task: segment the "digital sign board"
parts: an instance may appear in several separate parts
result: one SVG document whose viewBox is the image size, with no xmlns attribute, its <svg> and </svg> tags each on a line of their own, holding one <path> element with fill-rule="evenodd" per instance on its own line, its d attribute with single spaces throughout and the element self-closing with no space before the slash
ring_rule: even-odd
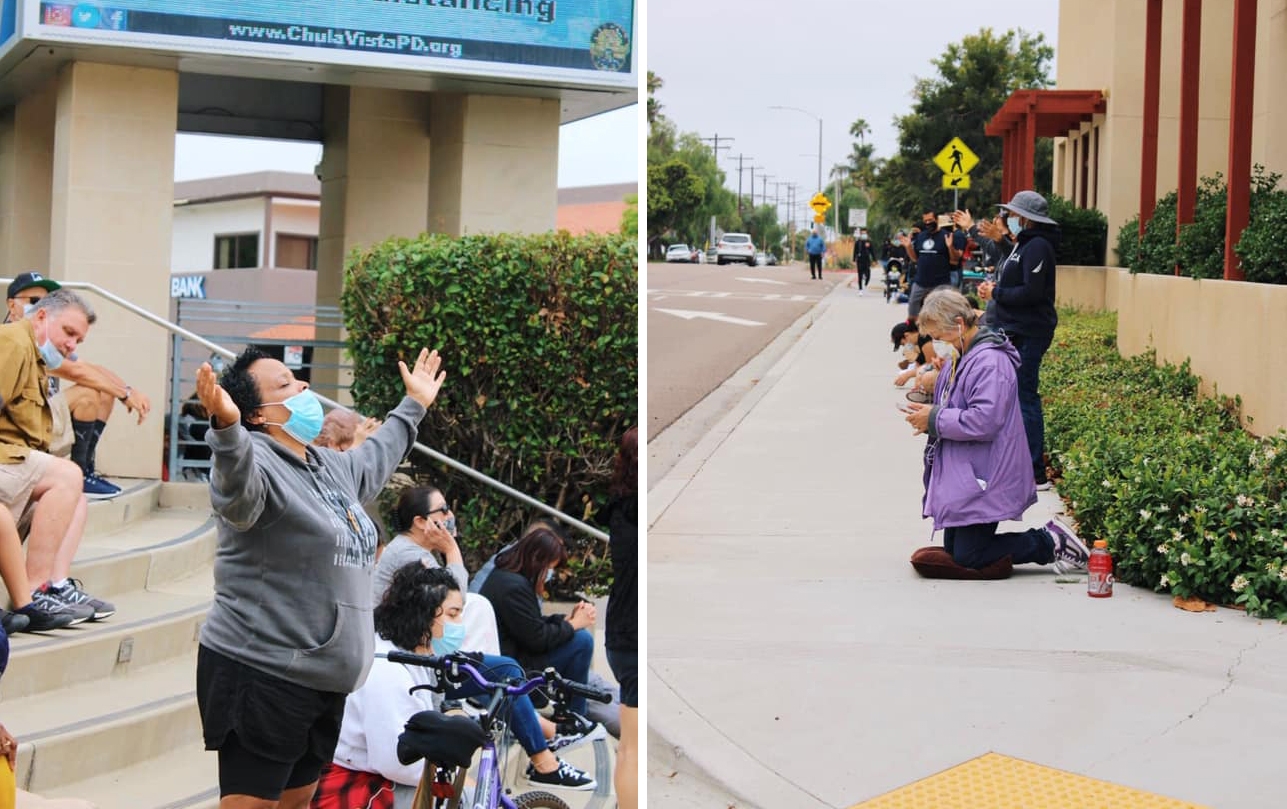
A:
<svg viewBox="0 0 1287 809">
<path fill-rule="evenodd" d="M 23 34 L 33 39 L 236 57 L 259 57 L 327 64 L 420 70 L 493 77 L 508 77 L 622 87 L 634 84 L 633 33 L 634 0 L 297 0 L 109 0 L 105 2 L 50 2 L 46 0 L 25 0 Z M 6 13 L 19 0 L 4 0 Z"/>
</svg>

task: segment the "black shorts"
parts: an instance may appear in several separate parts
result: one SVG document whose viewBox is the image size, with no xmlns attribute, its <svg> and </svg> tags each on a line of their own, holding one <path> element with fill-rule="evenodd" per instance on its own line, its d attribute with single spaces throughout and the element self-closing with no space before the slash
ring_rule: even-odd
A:
<svg viewBox="0 0 1287 809">
<path fill-rule="evenodd" d="M 347 695 L 314 690 L 262 672 L 203 646 L 199 646 L 197 668 L 197 696 L 206 750 L 219 750 L 220 796 L 241 794 L 276 801 L 283 791 L 316 782 L 322 766 L 332 760 L 339 735 Z"/>
<path fill-rule="evenodd" d="M 620 686 L 620 699 L 623 706 L 638 709 L 638 657 L 637 652 L 609 649 L 605 650 L 609 665 Z"/>
</svg>

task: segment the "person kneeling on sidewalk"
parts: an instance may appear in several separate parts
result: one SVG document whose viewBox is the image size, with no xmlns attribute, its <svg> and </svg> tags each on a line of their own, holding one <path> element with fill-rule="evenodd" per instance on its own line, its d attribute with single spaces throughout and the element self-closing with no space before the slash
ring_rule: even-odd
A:
<svg viewBox="0 0 1287 809">
<path fill-rule="evenodd" d="M 1021 532 L 997 534 L 998 522 L 1018 519 L 1037 499 L 1017 392 L 1018 351 L 1001 334 L 977 323 L 978 313 L 958 291 L 941 287 L 928 295 L 918 317 L 921 329 L 954 347 L 961 357 L 949 368 L 942 369 L 935 387 L 934 405 L 912 404 L 906 420 L 918 434 L 927 433 L 924 516 L 933 518 L 935 529 L 944 529 L 944 546 L 958 566 L 982 569 L 1007 556 L 1015 563 L 1053 564 L 1060 573 L 1084 571 L 1090 553 L 1071 529 L 1055 521 Z M 992 470 L 990 479 L 979 479 L 977 470 Z"/>
</svg>

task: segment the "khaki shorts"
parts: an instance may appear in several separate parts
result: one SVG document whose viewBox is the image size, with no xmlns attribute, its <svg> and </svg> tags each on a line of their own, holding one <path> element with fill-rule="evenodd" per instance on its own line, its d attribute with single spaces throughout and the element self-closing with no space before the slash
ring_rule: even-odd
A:
<svg viewBox="0 0 1287 809">
<path fill-rule="evenodd" d="M 64 393 L 60 391 L 49 398 L 48 402 L 52 416 L 52 427 L 50 437 L 49 454 L 61 458 L 69 458 L 75 438 L 69 406 Z"/>
<path fill-rule="evenodd" d="M 52 456 L 46 453 L 33 450 L 25 461 L 12 464 L 0 464 L 0 503 L 9 508 L 19 526 L 20 534 L 31 519 L 29 512 L 33 505 L 31 496 L 36 485 L 46 472 L 52 461 Z"/>
</svg>

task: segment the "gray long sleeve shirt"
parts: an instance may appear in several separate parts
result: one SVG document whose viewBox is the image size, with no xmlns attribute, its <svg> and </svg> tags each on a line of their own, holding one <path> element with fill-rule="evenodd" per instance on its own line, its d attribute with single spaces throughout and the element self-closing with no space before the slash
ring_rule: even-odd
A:
<svg viewBox="0 0 1287 809">
<path fill-rule="evenodd" d="M 319 691 L 350 693 L 364 681 L 373 659 L 372 576 L 378 532 L 360 504 L 374 497 L 409 451 L 426 408 L 407 396 L 387 417 L 384 424 L 360 447 L 344 453 L 308 446 L 305 461 L 265 434 L 248 432 L 239 424 L 207 432 L 207 442 L 214 451 L 210 494 L 219 522 L 214 574 L 216 599 L 201 632 L 200 644 L 263 672 Z"/>
</svg>

